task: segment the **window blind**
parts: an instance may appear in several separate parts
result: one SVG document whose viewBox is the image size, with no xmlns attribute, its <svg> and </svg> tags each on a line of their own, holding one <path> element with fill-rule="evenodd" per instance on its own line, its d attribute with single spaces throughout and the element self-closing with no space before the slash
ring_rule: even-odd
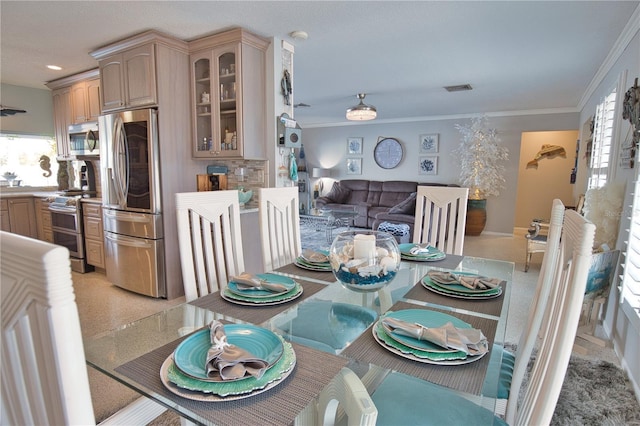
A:
<svg viewBox="0 0 640 426">
<path fill-rule="evenodd" d="M 592 151 L 588 182 L 588 189 L 601 187 L 605 185 L 609 175 L 613 133 L 616 98 L 616 91 L 615 89 L 597 106 L 594 121 L 594 130 Z"/>
<path fill-rule="evenodd" d="M 622 285 L 622 293 L 621 302 L 628 309 L 624 309 L 630 317 L 640 319 L 640 179 L 638 179 L 638 170 L 636 170 L 636 181 L 634 187 L 633 203 L 630 223 L 629 238 L 627 242 L 627 248 Z"/>
</svg>

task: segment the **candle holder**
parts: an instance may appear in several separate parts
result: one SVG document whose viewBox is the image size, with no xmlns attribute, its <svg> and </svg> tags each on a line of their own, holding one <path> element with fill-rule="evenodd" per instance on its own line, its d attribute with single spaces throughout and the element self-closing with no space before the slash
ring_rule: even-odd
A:
<svg viewBox="0 0 640 426">
<path fill-rule="evenodd" d="M 371 292 L 379 290 L 390 283 L 396 276 L 400 263 L 400 252 L 397 242 L 391 234 L 379 231 L 362 230 L 344 231 L 337 235 L 331 246 L 329 256 L 332 270 L 337 280 L 341 282 L 344 287 L 359 292 Z"/>
</svg>

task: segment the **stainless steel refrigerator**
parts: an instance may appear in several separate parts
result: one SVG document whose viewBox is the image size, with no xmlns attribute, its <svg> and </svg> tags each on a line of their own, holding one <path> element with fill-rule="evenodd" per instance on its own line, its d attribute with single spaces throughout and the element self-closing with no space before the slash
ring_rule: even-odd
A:
<svg viewBox="0 0 640 426">
<path fill-rule="evenodd" d="M 164 244 L 161 201 L 157 109 L 141 109 L 99 116 L 100 157 L 101 161 L 103 222 L 105 238 L 106 275 L 109 281 L 115 285 L 134 292 L 154 297 L 166 297 L 166 292 Z"/>
</svg>

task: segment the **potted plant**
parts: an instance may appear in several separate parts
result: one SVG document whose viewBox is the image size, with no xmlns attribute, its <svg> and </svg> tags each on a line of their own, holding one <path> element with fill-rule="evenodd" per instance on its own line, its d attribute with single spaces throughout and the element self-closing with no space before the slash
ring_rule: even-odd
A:
<svg viewBox="0 0 640 426">
<path fill-rule="evenodd" d="M 508 158 L 508 149 L 500 145 L 496 129 L 488 128 L 488 120 L 486 116 L 474 117 L 469 125 L 455 125 L 456 129 L 462 134 L 462 139 L 457 149 L 452 152 L 459 159 L 460 167 L 459 179 L 461 186 L 469 188 L 469 195 L 465 235 L 480 235 L 486 223 L 486 198 L 490 196 L 497 196 L 505 183 L 504 174 L 505 168 L 503 164 Z"/>
</svg>

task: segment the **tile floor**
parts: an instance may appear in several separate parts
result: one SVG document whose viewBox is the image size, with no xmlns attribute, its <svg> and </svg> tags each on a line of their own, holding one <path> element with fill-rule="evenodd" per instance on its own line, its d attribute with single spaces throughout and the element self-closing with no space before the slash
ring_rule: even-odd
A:
<svg viewBox="0 0 640 426">
<path fill-rule="evenodd" d="M 172 300 L 156 299 L 139 295 L 116 287 L 109 283 L 103 273 L 94 272 L 86 274 L 73 273 L 74 282 L 83 336 L 91 336 L 183 302 L 184 298 Z M 528 310 L 528 302 L 535 288 L 541 260 L 541 256 L 535 256 L 528 274 L 523 272 L 525 255 L 525 242 L 523 234 L 514 236 L 488 235 L 466 238 L 464 251 L 466 255 L 512 261 L 516 263 L 509 317 L 509 326 L 507 332 L 507 341 L 516 342 L 522 329 Z M 88 368 L 96 420 L 100 421 L 137 397 L 136 393 L 93 369 Z M 597 350 L 593 356 L 618 363 L 617 359 L 611 348 Z M 177 424 L 175 416 L 167 415 L 153 424 Z"/>
</svg>

